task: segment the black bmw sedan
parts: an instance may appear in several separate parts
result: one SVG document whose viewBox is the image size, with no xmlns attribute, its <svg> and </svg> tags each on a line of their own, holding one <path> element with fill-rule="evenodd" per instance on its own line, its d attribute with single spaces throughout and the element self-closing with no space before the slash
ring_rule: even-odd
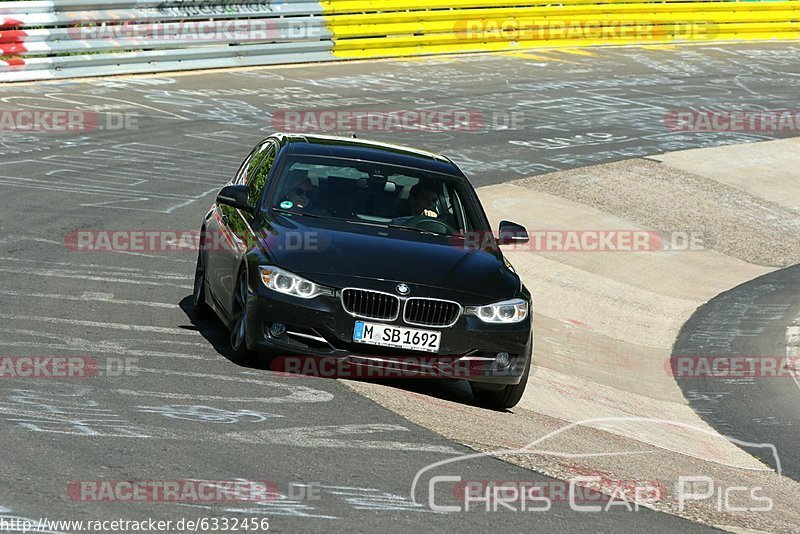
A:
<svg viewBox="0 0 800 534">
<path fill-rule="evenodd" d="M 221 190 L 203 222 L 192 302 L 199 317 L 214 311 L 230 331 L 231 349 L 235 359 L 294 355 L 319 361 L 330 360 L 378 369 L 401 365 L 405 375 L 469 379 L 476 401 L 490 408 L 508 408 L 518 404 L 528 380 L 533 342 L 531 296 L 497 245 L 525 242 L 529 238 L 523 227 L 503 220 L 495 236 L 476 194 L 462 171 L 446 157 L 403 147 L 348 138 L 277 133 L 258 144 L 244 161 L 233 180 Z"/>
</svg>

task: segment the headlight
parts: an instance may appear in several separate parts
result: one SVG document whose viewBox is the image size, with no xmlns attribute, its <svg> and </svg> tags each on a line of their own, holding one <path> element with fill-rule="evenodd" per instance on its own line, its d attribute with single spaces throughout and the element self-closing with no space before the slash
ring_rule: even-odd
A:
<svg viewBox="0 0 800 534">
<path fill-rule="evenodd" d="M 332 289 L 318 285 L 306 279 L 277 267 L 273 266 L 259 266 L 260 277 L 263 284 L 270 289 L 282 293 L 302 298 L 309 299 L 321 295 L 333 295 Z"/>
<path fill-rule="evenodd" d="M 465 309 L 466 314 L 476 316 L 486 323 L 515 323 L 523 321 L 528 316 L 528 303 L 521 299 L 514 299 L 483 306 L 470 306 Z"/>
</svg>

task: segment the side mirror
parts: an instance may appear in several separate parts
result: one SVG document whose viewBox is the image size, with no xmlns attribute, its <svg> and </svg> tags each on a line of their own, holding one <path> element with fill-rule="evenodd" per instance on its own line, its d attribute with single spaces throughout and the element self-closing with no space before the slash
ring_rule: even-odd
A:
<svg viewBox="0 0 800 534">
<path fill-rule="evenodd" d="M 529 239 L 528 233 L 524 227 L 518 224 L 505 220 L 500 222 L 499 229 L 499 233 L 497 241 L 499 245 L 514 244 L 528 243 Z"/>
<path fill-rule="evenodd" d="M 219 192 L 216 198 L 216 203 L 226 205 L 243 210 L 249 213 L 254 214 L 256 210 L 254 206 L 248 204 L 249 190 L 247 186 L 238 184 L 234 185 L 227 185 Z"/>
</svg>

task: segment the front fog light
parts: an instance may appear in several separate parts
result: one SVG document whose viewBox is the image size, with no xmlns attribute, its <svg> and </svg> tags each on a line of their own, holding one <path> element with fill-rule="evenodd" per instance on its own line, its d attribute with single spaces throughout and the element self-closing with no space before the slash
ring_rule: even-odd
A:
<svg viewBox="0 0 800 534">
<path fill-rule="evenodd" d="M 510 362 L 510 355 L 506 352 L 501 352 L 497 354 L 495 361 L 497 365 L 504 368 L 509 366 Z"/>
<path fill-rule="evenodd" d="M 270 327 L 270 334 L 272 337 L 279 338 L 283 336 L 286 332 L 286 326 L 282 323 L 273 323 Z"/>
</svg>

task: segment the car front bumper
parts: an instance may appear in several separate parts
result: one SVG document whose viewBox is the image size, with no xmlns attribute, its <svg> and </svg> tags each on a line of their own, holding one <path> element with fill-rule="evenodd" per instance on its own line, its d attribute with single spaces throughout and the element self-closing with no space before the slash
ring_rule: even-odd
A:
<svg viewBox="0 0 800 534">
<path fill-rule="evenodd" d="M 327 376 L 342 378 L 363 377 L 421 377 L 454 378 L 490 384 L 519 384 L 530 359 L 533 345 L 532 308 L 524 321 L 512 324 L 486 324 L 476 317 L 462 314 L 453 326 L 438 328 L 406 324 L 401 317 L 393 321 L 380 321 L 352 316 L 343 309 L 337 289 L 335 296 L 319 296 L 312 299 L 303 299 L 275 292 L 258 283 L 251 286 L 248 307 L 247 345 L 251 350 L 267 352 L 279 356 L 278 370 L 329 370 Z M 353 337 L 355 323 L 359 320 L 415 329 L 441 332 L 439 351 L 435 353 L 384 347 L 354 342 Z M 285 324 L 286 334 L 273 337 L 269 328 L 276 323 Z M 497 359 L 499 353 L 507 353 L 508 365 Z"/>
</svg>

